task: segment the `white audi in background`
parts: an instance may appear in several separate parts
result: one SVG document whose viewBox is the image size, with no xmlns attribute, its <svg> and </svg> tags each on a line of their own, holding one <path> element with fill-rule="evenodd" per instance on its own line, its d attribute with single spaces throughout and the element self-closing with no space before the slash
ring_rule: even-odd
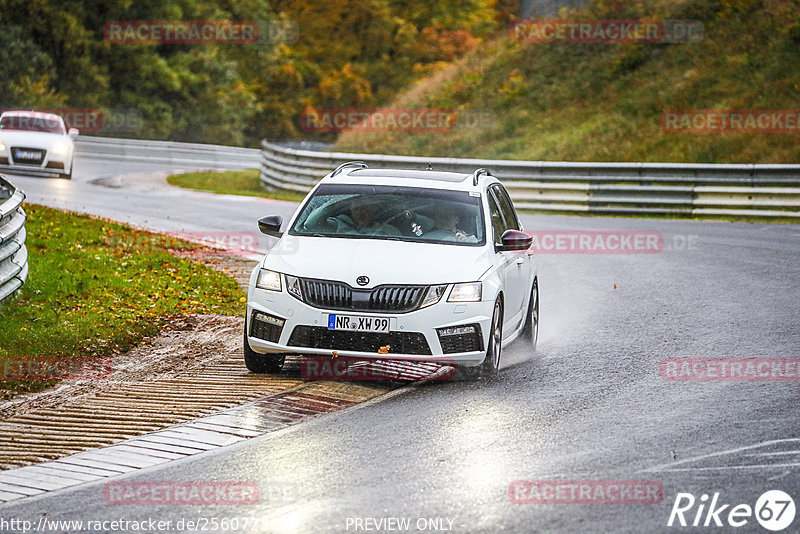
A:
<svg viewBox="0 0 800 534">
<path fill-rule="evenodd" d="M 530 249 L 532 238 L 524 233 L 505 187 L 484 168 L 469 174 L 430 171 L 371 169 L 364 163 L 353 162 L 340 166 L 316 185 L 290 220 L 286 234 L 281 233 L 282 216 L 268 216 L 258 221 L 262 232 L 280 239 L 253 271 L 249 283 L 244 348 L 246 366 L 253 372 L 279 372 L 287 354 L 341 356 L 365 359 L 390 359 L 447 363 L 463 369 L 467 375 L 494 375 L 498 371 L 502 346 L 523 335 L 535 346 L 538 335 L 539 309 L 537 270 Z"/>
<path fill-rule="evenodd" d="M 72 137 L 80 133 L 74 128 L 67 129 L 62 118 L 55 114 L 30 111 L 7 111 L 0 115 L 0 167 L 11 172 L 30 172 L 55 174 L 71 180 L 74 160 L 74 143 Z"/>
</svg>

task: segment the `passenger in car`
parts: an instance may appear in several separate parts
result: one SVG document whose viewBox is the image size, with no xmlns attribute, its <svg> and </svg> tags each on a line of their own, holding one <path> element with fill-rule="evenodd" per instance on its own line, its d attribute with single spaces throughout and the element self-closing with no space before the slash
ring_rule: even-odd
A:
<svg viewBox="0 0 800 534">
<path fill-rule="evenodd" d="M 353 201 L 349 209 L 350 215 L 343 214 L 327 219 L 336 225 L 336 233 L 340 234 L 386 236 L 402 236 L 402 234 L 397 228 L 390 224 L 378 220 L 377 216 L 379 209 L 379 205 L 372 199 L 365 197 L 359 197 Z"/>
<path fill-rule="evenodd" d="M 478 241 L 476 237 L 458 228 L 460 218 L 457 208 L 451 203 L 445 203 L 438 207 L 433 215 L 434 225 L 434 229 L 424 235 L 424 237 L 432 240 L 445 241 L 476 242 Z"/>
</svg>

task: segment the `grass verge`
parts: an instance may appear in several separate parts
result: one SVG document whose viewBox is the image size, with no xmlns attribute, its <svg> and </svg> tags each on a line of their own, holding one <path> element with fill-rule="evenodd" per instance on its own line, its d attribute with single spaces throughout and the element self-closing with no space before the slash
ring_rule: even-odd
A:
<svg viewBox="0 0 800 534">
<path fill-rule="evenodd" d="M 240 171 L 224 171 L 220 172 L 208 171 L 172 175 L 167 178 L 168 184 L 195 190 L 208 191 L 219 194 L 225 194 L 262 197 L 295 202 L 301 202 L 305 196 L 303 193 L 287 191 L 268 190 L 263 186 L 257 168 Z"/>
<path fill-rule="evenodd" d="M 105 220 L 34 205 L 25 205 L 29 220 L 26 224 L 30 272 L 28 280 L 21 290 L 0 307 L 1 340 L 0 345 L 0 398 L 27 391 L 38 391 L 52 385 L 55 381 L 35 378 L 11 379 L 8 370 L 22 359 L 56 361 L 103 357 L 126 351 L 148 337 L 156 334 L 173 319 L 190 314 L 206 314 L 241 315 L 245 294 L 234 279 L 205 266 L 174 256 L 170 250 L 196 250 L 199 246 L 167 236 L 149 233 Z"/>
<path fill-rule="evenodd" d="M 777 123 L 757 128 L 726 128 L 710 120 L 697 130 L 687 127 L 665 128 L 665 112 L 712 110 L 750 110 L 756 113 L 796 109 L 800 75 L 800 22 L 796 0 L 743 1 L 735 0 L 596 0 L 577 10 L 562 9 L 558 17 L 568 20 L 680 20 L 703 24 L 703 37 L 687 43 L 625 43 L 517 42 L 507 31 L 386 103 L 386 109 L 429 108 L 454 111 L 456 115 L 451 131 L 387 129 L 375 132 L 359 128 L 342 133 L 333 147 L 335 151 L 474 158 L 557 161 L 624 161 L 710 163 L 795 163 L 800 160 L 798 129 Z M 703 113 L 684 115 L 703 120 Z"/>
</svg>

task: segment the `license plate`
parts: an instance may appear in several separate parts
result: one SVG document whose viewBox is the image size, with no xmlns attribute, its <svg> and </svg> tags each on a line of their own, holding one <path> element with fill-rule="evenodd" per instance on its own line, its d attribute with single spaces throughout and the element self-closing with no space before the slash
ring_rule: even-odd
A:
<svg viewBox="0 0 800 534">
<path fill-rule="evenodd" d="M 42 158 L 41 153 L 37 152 L 18 150 L 16 150 L 14 154 L 14 159 L 35 160 L 41 160 Z"/>
<path fill-rule="evenodd" d="M 344 330 L 360 332 L 382 332 L 386 333 L 390 332 L 390 318 L 382 318 L 344 315 L 338 314 L 328 314 L 328 330 Z"/>
</svg>

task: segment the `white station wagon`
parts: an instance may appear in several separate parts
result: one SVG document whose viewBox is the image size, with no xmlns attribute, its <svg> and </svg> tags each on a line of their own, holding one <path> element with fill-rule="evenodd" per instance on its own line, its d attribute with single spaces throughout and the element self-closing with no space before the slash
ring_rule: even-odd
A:
<svg viewBox="0 0 800 534">
<path fill-rule="evenodd" d="M 261 232 L 280 239 L 254 270 L 250 278 L 244 340 L 245 363 L 251 372 L 280 372 L 287 354 L 340 356 L 364 359 L 399 360 L 446 363 L 462 369 L 468 376 L 493 375 L 498 371 L 502 346 L 523 335 L 535 346 L 538 335 L 539 311 L 537 269 L 530 249 L 532 238 L 524 233 L 509 196 L 502 184 L 483 168 L 471 174 L 432 171 L 372 169 L 360 161 L 341 165 L 315 185 L 282 233 L 283 217 L 267 216 L 258 221 Z"/>
</svg>

